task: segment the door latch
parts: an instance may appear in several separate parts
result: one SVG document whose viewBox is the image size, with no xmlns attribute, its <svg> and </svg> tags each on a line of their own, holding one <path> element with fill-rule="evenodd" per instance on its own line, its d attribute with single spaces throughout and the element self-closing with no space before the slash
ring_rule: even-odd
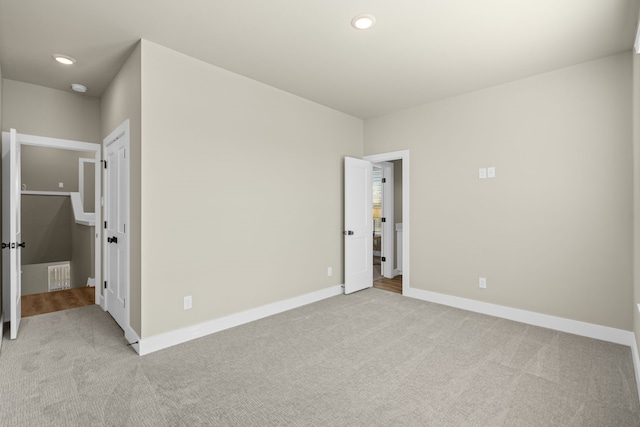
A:
<svg viewBox="0 0 640 427">
<path fill-rule="evenodd" d="M 346 231 L 344 231 L 344 235 L 354 235 L 354 232 L 350 230 Z"/>
</svg>

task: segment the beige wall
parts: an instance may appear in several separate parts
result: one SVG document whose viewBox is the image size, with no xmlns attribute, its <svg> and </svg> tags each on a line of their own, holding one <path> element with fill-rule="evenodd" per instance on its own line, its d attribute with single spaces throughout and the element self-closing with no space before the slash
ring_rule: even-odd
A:
<svg viewBox="0 0 640 427">
<path fill-rule="evenodd" d="M 72 220 L 70 231 L 71 235 L 71 283 L 71 287 L 81 287 L 86 286 L 88 277 L 95 278 L 94 258 L 95 260 L 95 247 L 94 240 L 95 227 L 91 227 L 83 225 L 77 224 Z"/>
<path fill-rule="evenodd" d="M 365 153 L 372 154 L 405 149 L 410 149 L 411 287 L 627 330 L 632 330 L 632 215 L 631 54 L 627 52 L 378 118 L 365 121 Z M 497 167 L 496 179 L 478 180 L 478 167 Z M 488 278 L 488 289 L 478 289 L 478 276 Z"/>
<path fill-rule="evenodd" d="M 343 157 L 363 155 L 362 121 L 144 40 L 142 46 L 142 291 L 142 336 L 147 337 L 322 289 L 342 283 L 342 219 Z M 193 296 L 193 310 L 183 311 L 183 296 Z M 327 278 L 327 267 L 333 267 L 334 275 Z"/>
<path fill-rule="evenodd" d="M 48 263 L 24 265 L 21 268 L 22 273 L 21 280 L 21 295 L 29 295 L 39 293 L 48 292 L 48 267 L 54 265 L 63 264 L 67 263 L 53 262 Z"/>
<path fill-rule="evenodd" d="M 22 195 L 21 200 L 22 224 L 22 241 L 26 242 L 26 246 L 22 251 L 22 265 L 61 261 L 70 261 L 72 256 L 71 249 L 71 229 L 73 218 L 70 199 L 68 196 L 56 196 Z"/>
<path fill-rule="evenodd" d="M 100 143 L 100 104 L 98 99 L 72 93 L 5 79 L 3 83 L 3 111 L 2 130 L 7 131 L 11 128 L 15 128 L 19 133 L 87 142 Z"/>
<path fill-rule="evenodd" d="M 103 96 L 101 102 L 101 141 L 126 120 L 130 120 L 130 213 L 131 217 L 130 232 L 130 326 L 140 337 L 141 333 L 141 310 L 142 306 L 141 283 L 141 225 L 140 221 L 141 215 L 140 193 L 141 187 L 141 106 L 141 49 L 139 44 L 134 50 Z"/>
<path fill-rule="evenodd" d="M 23 145 L 21 149 L 22 181 L 23 186 L 29 191 L 51 191 L 74 192 L 79 191 L 79 158 L 85 158 L 94 159 L 94 153 L 35 146 Z M 63 182 L 63 188 L 59 188 L 59 182 Z M 94 183 L 94 179 L 90 182 Z"/>
</svg>

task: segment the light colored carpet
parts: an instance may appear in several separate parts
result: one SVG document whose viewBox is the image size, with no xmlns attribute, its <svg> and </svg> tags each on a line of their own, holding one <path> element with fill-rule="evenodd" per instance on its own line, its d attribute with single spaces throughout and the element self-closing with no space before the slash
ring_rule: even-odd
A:
<svg viewBox="0 0 640 427">
<path fill-rule="evenodd" d="M 4 340 L 0 357 L 0 425 L 7 426 L 101 426 L 455 426 L 640 426 L 640 413 L 630 348 L 414 300 L 374 288 L 347 296 L 339 296 L 142 357 L 126 346 L 121 332 L 112 319 L 95 305 L 23 319 L 19 340 Z"/>
</svg>

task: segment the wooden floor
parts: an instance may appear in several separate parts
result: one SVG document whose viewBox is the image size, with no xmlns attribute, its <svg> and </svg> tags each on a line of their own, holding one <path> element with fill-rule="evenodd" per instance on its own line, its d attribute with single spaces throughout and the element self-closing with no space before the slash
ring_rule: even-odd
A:
<svg viewBox="0 0 640 427">
<path fill-rule="evenodd" d="M 375 288 L 397 293 L 402 294 L 402 274 L 391 279 L 385 278 L 383 277 L 374 281 L 372 286 Z"/>
<path fill-rule="evenodd" d="M 53 312 L 95 304 L 95 287 L 83 287 L 69 289 L 21 296 L 22 312 L 22 318 L 26 317 Z"/>
</svg>

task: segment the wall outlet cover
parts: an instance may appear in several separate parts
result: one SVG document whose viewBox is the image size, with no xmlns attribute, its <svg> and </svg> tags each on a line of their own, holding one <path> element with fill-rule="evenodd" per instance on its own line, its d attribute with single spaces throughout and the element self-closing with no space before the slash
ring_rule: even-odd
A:
<svg viewBox="0 0 640 427">
<path fill-rule="evenodd" d="M 187 310 L 192 308 L 192 296 L 185 296 L 184 299 L 184 310 Z"/>
</svg>

